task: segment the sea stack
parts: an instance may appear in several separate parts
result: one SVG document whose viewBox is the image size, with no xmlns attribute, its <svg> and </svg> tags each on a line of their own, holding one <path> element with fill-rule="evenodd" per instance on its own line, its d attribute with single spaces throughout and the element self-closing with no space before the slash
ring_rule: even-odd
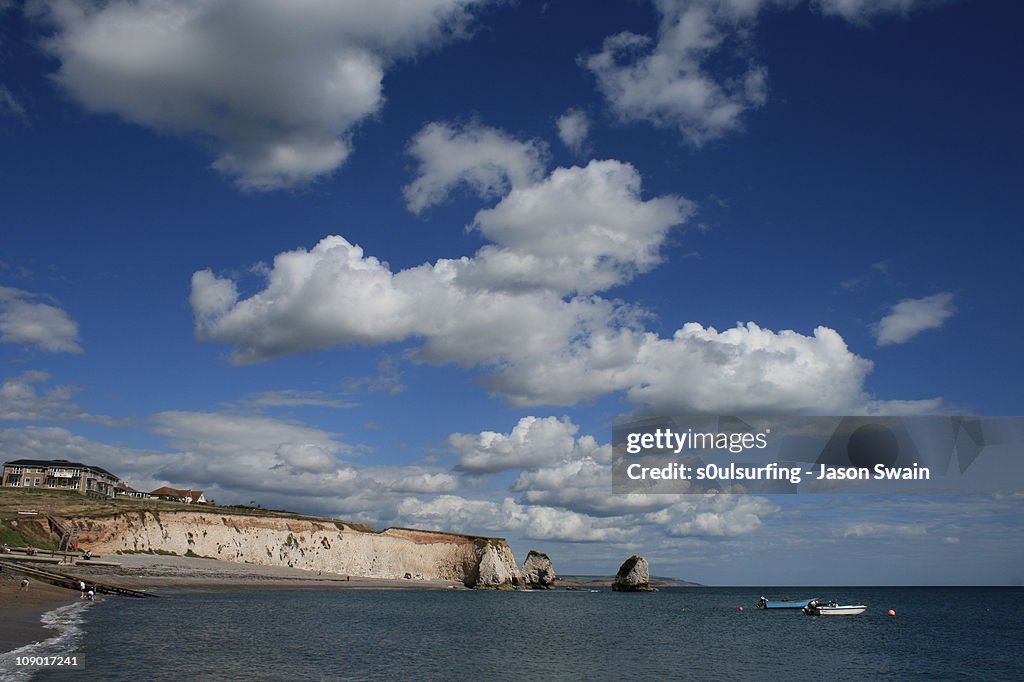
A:
<svg viewBox="0 0 1024 682">
<path fill-rule="evenodd" d="M 638 592 L 657 592 L 656 588 L 649 586 L 650 579 L 649 566 L 646 559 L 634 554 L 621 565 L 612 586 L 613 591 Z"/>
<path fill-rule="evenodd" d="M 524 585 L 529 588 L 536 589 L 553 589 L 557 578 L 551 560 L 545 553 L 535 550 L 530 550 L 524 563 L 522 574 Z"/>
</svg>

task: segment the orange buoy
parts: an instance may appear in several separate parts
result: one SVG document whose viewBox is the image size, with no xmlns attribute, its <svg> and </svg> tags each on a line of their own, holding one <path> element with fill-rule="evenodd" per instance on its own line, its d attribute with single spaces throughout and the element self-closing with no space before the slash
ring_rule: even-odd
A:
<svg viewBox="0 0 1024 682">
<path fill-rule="evenodd" d="M 742 606 L 738 608 L 739 612 L 744 612 L 744 606 L 743 608 Z"/>
<path fill-rule="evenodd" d="M 889 611 L 888 609 L 887 615 L 891 617 L 896 615 L 896 611 L 892 609 L 890 609 Z"/>
</svg>

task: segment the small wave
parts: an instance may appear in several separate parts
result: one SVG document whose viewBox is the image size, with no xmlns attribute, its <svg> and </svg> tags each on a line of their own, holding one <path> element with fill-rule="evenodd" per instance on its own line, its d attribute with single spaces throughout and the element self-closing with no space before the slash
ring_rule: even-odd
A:
<svg viewBox="0 0 1024 682">
<path fill-rule="evenodd" d="M 18 682 L 31 679 L 35 669 L 17 669 L 14 664 L 16 657 L 31 656 L 66 656 L 77 652 L 83 633 L 82 622 L 84 618 L 84 609 L 96 602 L 81 601 L 60 607 L 41 616 L 41 621 L 46 627 L 58 631 L 53 637 L 26 645 L 12 651 L 0 654 L 0 682 Z"/>
</svg>

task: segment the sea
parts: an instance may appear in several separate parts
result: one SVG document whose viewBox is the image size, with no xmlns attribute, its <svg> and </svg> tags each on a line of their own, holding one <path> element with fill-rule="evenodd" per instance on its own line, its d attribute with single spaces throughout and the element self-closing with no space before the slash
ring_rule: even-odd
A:
<svg viewBox="0 0 1024 682">
<path fill-rule="evenodd" d="M 514 592 L 345 589 L 248 589 L 170 592 L 158 600 L 108 596 L 95 603 L 79 602 L 46 615 L 61 630 L 60 636 L 0 656 L 3 680 L 591 680 L 656 679 L 703 680 L 1024 679 L 1024 588 L 882 587 L 745 588 L 669 587 L 655 593 L 617 593 L 607 590 Z M 753 605 L 762 594 L 771 599 L 816 598 L 869 606 L 863 615 L 840 617 L 805 616 L 798 610 L 758 610 Z M 13 656 L 80 656 L 80 667 L 73 670 L 15 668 Z"/>
</svg>

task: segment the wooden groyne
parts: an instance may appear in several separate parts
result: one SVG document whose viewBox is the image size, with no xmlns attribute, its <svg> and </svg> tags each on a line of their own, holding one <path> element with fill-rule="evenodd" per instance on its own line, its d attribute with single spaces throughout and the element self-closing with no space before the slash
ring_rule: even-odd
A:
<svg viewBox="0 0 1024 682">
<path fill-rule="evenodd" d="M 90 577 L 87 581 L 85 578 L 26 565 L 6 560 L 0 560 L 0 571 L 8 571 L 31 576 L 48 583 L 75 590 L 79 590 L 79 581 L 85 581 L 96 593 L 105 594 L 112 594 L 144 598 L 159 597 L 152 593 L 98 582 Z"/>
<path fill-rule="evenodd" d="M 6 547 L 3 559 L 9 561 L 47 563 L 70 565 L 78 565 L 94 567 L 102 567 L 119 568 L 122 564 L 115 562 L 99 560 L 100 555 L 94 555 L 88 559 L 82 557 L 80 552 L 69 552 L 57 550 L 39 549 L 28 547 Z"/>
</svg>

